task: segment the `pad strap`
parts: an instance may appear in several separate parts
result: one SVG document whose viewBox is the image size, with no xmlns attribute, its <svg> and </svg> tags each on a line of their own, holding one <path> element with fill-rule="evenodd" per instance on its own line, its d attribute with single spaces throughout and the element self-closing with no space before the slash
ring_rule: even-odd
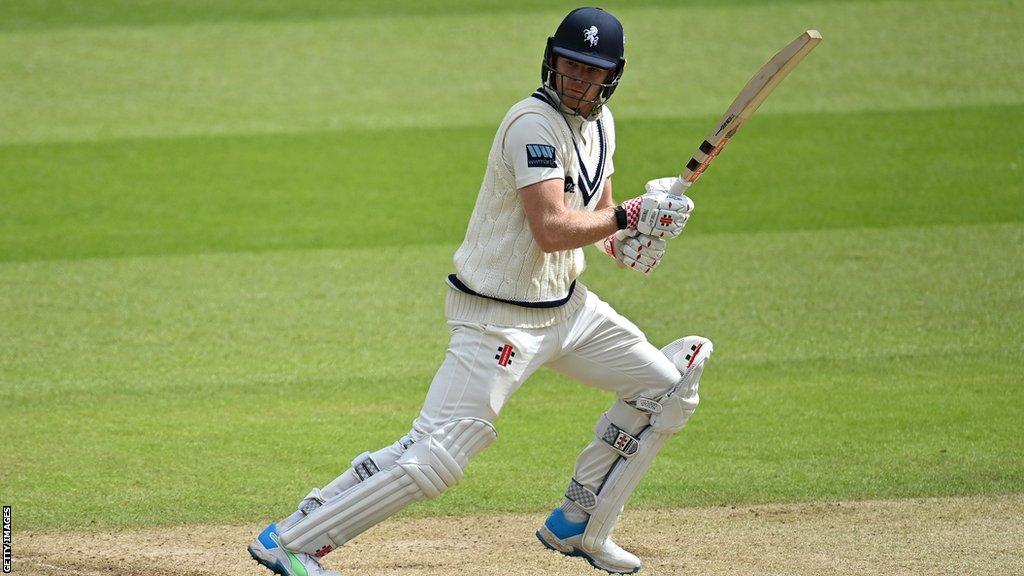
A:
<svg viewBox="0 0 1024 576">
<path fill-rule="evenodd" d="M 639 444 L 637 439 L 610 421 L 605 414 L 599 421 L 595 431 L 596 435 L 610 447 L 614 451 L 626 458 L 633 456 L 639 450 Z"/>
<path fill-rule="evenodd" d="M 352 466 L 353 470 L 362 482 L 369 478 L 374 474 L 379 472 L 379 468 L 371 457 L 369 452 L 365 452 L 352 461 Z"/>
<path fill-rule="evenodd" d="M 319 488 L 314 488 L 299 504 L 298 509 L 303 515 L 307 515 L 321 506 L 325 501 Z"/>
<path fill-rule="evenodd" d="M 595 493 L 578 482 L 573 477 L 565 493 L 565 497 L 578 505 L 589 513 L 596 507 L 597 497 Z"/>
<path fill-rule="evenodd" d="M 663 408 L 661 404 L 656 400 L 640 396 L 641 397 L 625 402 L 629 405 L 637 409 L 650 414 L 657 414 L 661 412 Z"/>
</svg>

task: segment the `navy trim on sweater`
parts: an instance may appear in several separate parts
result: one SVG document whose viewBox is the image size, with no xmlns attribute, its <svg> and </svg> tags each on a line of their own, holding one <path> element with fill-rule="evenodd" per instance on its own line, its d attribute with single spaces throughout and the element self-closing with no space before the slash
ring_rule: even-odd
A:
<svg viewBox="0 0 1024 576">
<path fill-rule="evenodd" d="M 571 298 L 574 292 L 576 281 L 573 281 L 569 288 L 568 293 L 565 297 L 557 300 L 533 302 L 511 300 L 488 296 L 477 293 L 466 285 L 458 278 L 456 274 L 451 274 L 446 278 L 451 286 L 466 294 L 480 297 L 495 301 L 527 308 L 555 308 L 566 304 Z"/>
<path fill-rule="evenodd" d="M 597 125 L 600 154 L 594 176 L 590 178 L 589 174 L 573 132 L 572 126 L 565 117 L 557 103 L 553 101 L 549 94 L 544 89 L 538 89 L 531 96 L 545 102 L 557 111 L 562 116 L 568 127 L 579 166 L 579 174 L 577 180 L 577 185 L 583 196 L 583 203 L 585 207 L 597 195 L 601 192 L 601 187 L 607 154 L 604 129 L 602 121 L 598 118 Z"/>
</svg>

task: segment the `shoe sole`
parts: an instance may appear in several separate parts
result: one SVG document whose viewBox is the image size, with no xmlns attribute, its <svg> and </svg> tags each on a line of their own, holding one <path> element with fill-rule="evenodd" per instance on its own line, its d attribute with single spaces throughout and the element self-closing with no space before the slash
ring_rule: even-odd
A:
<svg viewBox="0 0 1024 576">
<path fill-rule="evenodd" d="M 248 546 L 247 548 L 252 558 L 260 565 L 270 570 L 279 576 L 291 576 L 280 563 L 279 561 L 269 562 L 259 556 L 252 546 Z"/>
<path fill-rule="evenodd" d="M 566 556 L 571 557 L 579 557 L 585 559 L 593 568 L 612 574 L 633 574 L 639 571 L 640 567 L 628 571 L 614 570 L 598 565 L 590 555 L 576 547 L 573 547 L 571 552 L 566 552 L 556 547 L 545 540 L 539 529 L 536 533 L 537 539 L 547 548 Z"/>
</svg>

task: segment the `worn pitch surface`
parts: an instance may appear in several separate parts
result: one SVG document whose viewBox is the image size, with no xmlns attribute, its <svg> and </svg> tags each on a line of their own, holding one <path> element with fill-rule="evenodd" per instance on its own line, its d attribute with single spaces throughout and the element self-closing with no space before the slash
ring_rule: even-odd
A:
<svg viewBox="0 0 1024 576">
<path fill-rule="evenodd" d="M 645 573 L 653 576 L 687 574 L 754 576 L 813 576 L 825 574 L 884 574 L 894 576 L 932 576 L 961 574 L 1001 576 L 1024 573 L 1024 555 L 1018 545 L 1024 536 L 1024 497 L 1010 496 L 740 506 L 632 511 L 617 529 L 617 539 L 643 557 Z M 433 576 L 451 574 L 478 576 L 537 574 L 560 576 L 597 573 L 581 559 L 565 557 L 542 548 L 533 535 L 541 515 L 506 515 L 424 518 L 388 522 L 367 533 L 327 558 L 324 565 L 350 576 Z M 67 540 L 66 534 L 34 533 L 21 535 L 16 573 L 56 576 L 196 575 L 239 576 L 263 573 L 239 545 L 259 529 L 259 525 L 205 525 L 174 528 L 149 528 L 124 532 L 88 532 L 83 539 Z"/>
</svg>

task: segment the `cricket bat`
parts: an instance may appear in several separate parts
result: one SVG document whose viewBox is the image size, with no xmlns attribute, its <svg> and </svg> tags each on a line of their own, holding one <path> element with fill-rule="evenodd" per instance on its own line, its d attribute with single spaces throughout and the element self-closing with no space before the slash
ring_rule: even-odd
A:
<svg viewBox="0 0 1024 576">
<path fill-rule="evenodd" d="M 751 79 L 742 90 L 691 158 L 681 174 L 670 190 L 671 194 L 680 195 L 685 193 L 691 184 L 697 180 L 736 132 L 776 87 L 820 42 L 822 38 L 818 30 L 807 30 L 772 57 Z"/>
</svg>

